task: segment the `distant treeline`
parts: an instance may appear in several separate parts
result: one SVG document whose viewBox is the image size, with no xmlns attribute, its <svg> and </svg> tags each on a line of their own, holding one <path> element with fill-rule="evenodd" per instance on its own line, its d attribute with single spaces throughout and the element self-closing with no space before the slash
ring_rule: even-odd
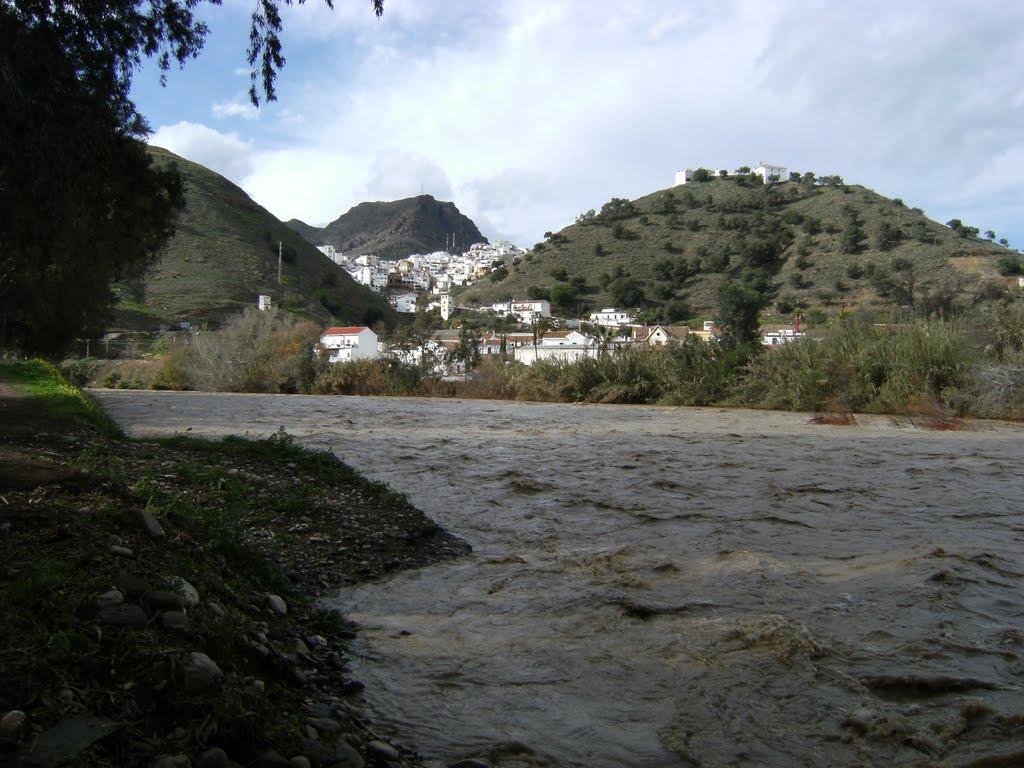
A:
<svg viewBox="0 0 1024 768">
<path fill-rule="evenodd" d="M 821 339 L 806 338 L 773 348 L 699 341 L 659 350 L 628 349 L 574 362 L 542 361 L 530 366 L 487 357 L 465 380 L 449 381 L 432 374 L 427 365 L 412 365 L 387 357 L 331 365 L 317 359 L 312 351 L 318 335 L 317 326 L 253 311 L 230 321 L 220 333 L 197 337 L 171 350 L 160 361 L 120 363 L 90 360 L 68 361 L 64 371 L 76 382 L 110 387 L 360 395 L 454 397 L 562 402 L 745 407 L 834 413 L 930 413 L 952 417 L 1024 419 L 1024 308 L 1018 304 L 995 304 L 969 322 L 914 318 L 881 323 L 845 315 L 831 321 Z"/>
</svg>

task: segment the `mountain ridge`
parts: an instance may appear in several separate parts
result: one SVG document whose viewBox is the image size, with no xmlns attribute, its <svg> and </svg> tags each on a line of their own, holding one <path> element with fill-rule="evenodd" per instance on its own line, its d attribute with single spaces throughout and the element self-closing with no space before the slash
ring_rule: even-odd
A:
<svg viewBox="0 0 1024 768">
<path fill-rule="evenodd" d="M 385 259 L 399 259 L 413 254 L 447 250 L 467 250 L 471 244 L 489 242 L 472 220 L 460 212 L 455 203 L 436 200 L 429 193 L 388 202 L 380 201 L 359 203 L 323 228 L 314 227 L 294 218 L 286 224 L 313 245 L 331 245 L 340 252 L 353 255 L 372 254 Z"/>
</svg>

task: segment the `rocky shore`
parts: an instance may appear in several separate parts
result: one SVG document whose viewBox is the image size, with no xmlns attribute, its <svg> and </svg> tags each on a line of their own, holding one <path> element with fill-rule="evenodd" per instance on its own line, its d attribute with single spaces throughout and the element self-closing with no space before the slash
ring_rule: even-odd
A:
<svg viewBox="0 0 1024 768">
<path fill-rule="evenodd" d="M 360 713 L 361 683 L 349 675 L 345 653 L 358 628 L 317 605 L 316 598 L 345 585 L 464 554 L 469 546 L 441 529 L 389 488 L 363 479 L 331 455 L 300 450 L 284 433 L 256 442 L 234 439 L 213 443 L 182 438 L 156 443 L 104 436 L 91 425 L 48 417 L 31 401 L 0 385 L 0 668 L 0 763 L 6 766 L 144 766 L 154 768 L 421 766 L 415 749 L 381 739 Z M 464 760 L 462 766 L 486 765 L 486 761 Z"/>
</svg>

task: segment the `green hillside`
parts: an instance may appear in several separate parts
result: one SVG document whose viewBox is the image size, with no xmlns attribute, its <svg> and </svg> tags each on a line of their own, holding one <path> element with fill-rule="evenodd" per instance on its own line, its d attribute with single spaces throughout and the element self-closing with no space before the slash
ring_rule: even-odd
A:
<svg viewBox="0 0 1024 768">
<path fill-rule="evenodd" d="M 449 249 L 467 250 L 471 244 L 488 242 L 472 220 L 461 213 L 454 203 L 438 201 L 428 194 L 390 202 L 365 202 L 356 206 L 322 229 L 317 229 L 297 220 L 290 221 L 288 225 L 314 245 L 330 244 L 345 254 L 374 254 L 385 259 L 400 259 L 413 254 L 420 254 Z"/>
<path fill-rule="evenodd" d="M 147 328 L 182 323 L 219 325 L 223 318 L 257 302 L 258 294 L 270 295 L 275 307 L 326 324 L 334 322 L 368 324 L 395 318 L 385 299 L 354 282 L 342 269 L 246 195 L 244 191 L 215 172 L 154 146 L 149 150 L 158 163 L 176 165 L 184 181 L 187 205 L 177 221 L 176 231 L 156 263 L 143 276 L 125 281 L 121 286 L 121 304 L 117 322 L 122 326 Z M 278 285 L 279 247 L 282 279 Z"/>
<path fill-rule="evenodd" d="M 936 313 L 973 302 L 978 295 L 993 295 L 1008 286 L 1006 262 L 1019 260 L 1013 251 L 977 236 L 977 232 L 966 228 L 956 230 L 928 219 L 923 212 L 859 186 L 846 186 L 835 176 L 827 184 L 791 181 L 767 186 L 751 176 L 732 176 L 662 190 L 632 201 L 616 199 L 579 216 L 575 224 L 545 236 L 519 263 L 508 265 L 508 276 L 497 282 L 483 281 L 459 293 L 455 300 L 461 305 L 486 304 L 507 298 L 548 297 L 562 314 L 579 315 L 604 307 L 641 308 L 649 320 L 675 322 L 717 315 L 717 288 L 725 281 L 744 282 L 766 295 L 766 314 L 788 319 L 794 314 L 823 317 L 845 309 L 878 309 L 927 304 Z"/>
</svg>

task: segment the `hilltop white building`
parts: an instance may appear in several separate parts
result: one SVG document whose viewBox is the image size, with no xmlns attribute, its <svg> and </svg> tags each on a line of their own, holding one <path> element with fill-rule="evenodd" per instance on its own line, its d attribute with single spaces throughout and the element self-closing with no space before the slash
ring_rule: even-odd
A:
<svg viewBox="0 0 1024 768">
<path fill-rule="evenodd" d="M 787 171 L 786 167 L 766 163 L 760 160 L 758 166 L 753 169 L 750 173 L 760 176 L 765 184 L 770 183 L 784 181 L 788 180 Z M 674 186 L 679 186 L 693 181 L 693 176 L 696 169 L 686 168 L 676 172 L 674 182 Z M 718 175 L 716 171 L 709 169 L 714 176 Z"/>
</svg>

